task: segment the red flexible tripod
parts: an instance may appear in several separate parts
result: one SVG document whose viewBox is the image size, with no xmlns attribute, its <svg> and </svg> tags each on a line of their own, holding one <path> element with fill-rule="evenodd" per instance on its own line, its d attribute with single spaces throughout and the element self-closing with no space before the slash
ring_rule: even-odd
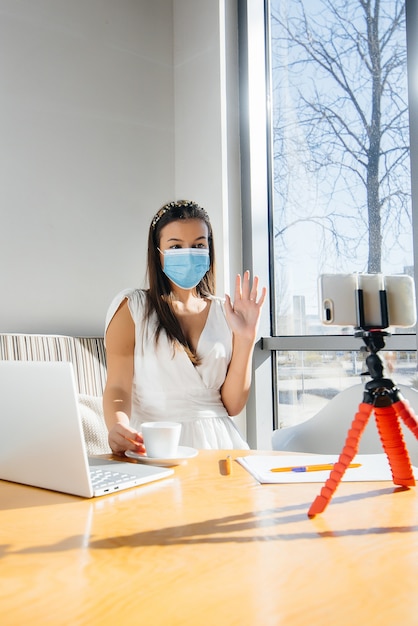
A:
<svg viewBox="0 0 418 626">
<path fill-rule="evenodd" d="M 399 417 L 418 439 L 418 422 L 408 403 L 401 398 L 399 391 L 391 379 L 383 378 L 383 365 L 377 353 L 384 345 L 384 336 L 388 334 L 379 330 L 372 330 L 368 332 L 364 331 L 355 334 L 364 338 L 367 351 L 371 353 L 366 359 L 368 370 L 367 374 L 371 376 L 372 380 L 366 383 L 364 395 L 347 435 L 343 449 L 321 491 L 312 504 L 308 512 L 308 516 L 312 517 L 323 512 L 330 501 L 340 482 L 349 464 L 357 453 L 360 440 L 371 414 L 374 410 L 377 427 L 384 451 L 387 455 L 392 474 L 394 484 L 404 486 L 411 486 L 416 485 L 409 455 L 405 444 L 399 420 Z"/>
</svg>

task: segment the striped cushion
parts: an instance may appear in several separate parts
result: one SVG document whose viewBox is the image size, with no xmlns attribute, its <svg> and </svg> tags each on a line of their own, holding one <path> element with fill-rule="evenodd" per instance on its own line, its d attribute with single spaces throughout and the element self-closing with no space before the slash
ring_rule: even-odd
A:
<svg viewBox="0 0 418 626">
<path fill-rule="evenodd" d="M 106 360 L 103 337 L 74 337 L 54 335 L 14 334 L 0 334 L 0 360 L 68 361 L 73 363 L 78 393 L 94 396 L 102 396 L 106 379 Z"/>
<path fill-rule="evenodd" d="M 102 454 L 110 452 L 107 437 L 107 429 L 105 424 L 102 406 L 102 399 L 106 378 L 106 358 L 103 338 L 95 337 L 75 337 L 51 335 L 17 334 L 0 334 L 0 360 L 47 361 L 67 361 L 73 364 L 77 388 L 80 413 L 88 454 Z"/>
</svg>

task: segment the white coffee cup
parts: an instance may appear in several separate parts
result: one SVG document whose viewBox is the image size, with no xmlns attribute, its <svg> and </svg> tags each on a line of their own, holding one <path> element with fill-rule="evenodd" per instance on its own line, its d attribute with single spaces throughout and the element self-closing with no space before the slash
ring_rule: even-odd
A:
<svg viewBox="0 0 418 626">
<path fill-rule="evenodd" d="M 146 422 L 141 425 L 141 430 L 146 450 L 147 456 L 151 458 L 174 458 L 177 456 L 182 424 L 175 422 L 163 421 L 161 422 Z"/>
</svg>

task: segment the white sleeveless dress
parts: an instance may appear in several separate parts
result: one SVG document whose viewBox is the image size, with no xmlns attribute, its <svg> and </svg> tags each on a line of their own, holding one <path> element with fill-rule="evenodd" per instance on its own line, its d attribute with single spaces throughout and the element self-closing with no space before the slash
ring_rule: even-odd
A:
<svg viewBox="0 0 418 626">
<path fill-rule="evenodd" d="M 135 326 L 134 374 L 132 396 L 131 426 L 140 432 L 142 423 L 148 421 L 177 421 L 183 423 L 180 445 L 203 449 L 248 449 L 249 447 L 228 415 L 220 397 L 220 389 L 225 379 L 232 352 L 232 334 L 226 320 L 222 299 L 212 297 L 207 320 L 199 340 L 197 352 L 201 360 L 198 366 L 193 365 L 182 347 L 175 348 L 162 331 L 156 345 L 154 337 L 157 315 L 152 316 L 148 323 L 144 322 L 146 295 L 141 289 L 129 289 L 121 292 L 116 296 L 109 307 L 106 319 L 106 329 L 122 301 L 126 298 Z"/>
</svg>

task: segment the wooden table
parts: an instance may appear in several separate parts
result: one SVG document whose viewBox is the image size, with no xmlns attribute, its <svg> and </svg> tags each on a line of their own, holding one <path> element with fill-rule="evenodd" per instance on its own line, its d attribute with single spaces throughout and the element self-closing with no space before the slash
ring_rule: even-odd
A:
<svg viewBox="0 0 418 626">
<path fill-rule="evenodd" d="M 0 481 L 0 624 L 4 626 L 141 624 L 145 626 L 251 626 L 418 625 L 418 487 L 402 490 L 389 483 L 342 483 L 323 514 L 309 520 L 307 510 L 319 491 L 321 484 L 260 485 L 234 461 L 231 475 L 225 475 L 220 461 L 228 454 L 224 451 L 203 451 L 185 465 L 177 467 L 173 477 L 93 501 Z"/>
</svg>

